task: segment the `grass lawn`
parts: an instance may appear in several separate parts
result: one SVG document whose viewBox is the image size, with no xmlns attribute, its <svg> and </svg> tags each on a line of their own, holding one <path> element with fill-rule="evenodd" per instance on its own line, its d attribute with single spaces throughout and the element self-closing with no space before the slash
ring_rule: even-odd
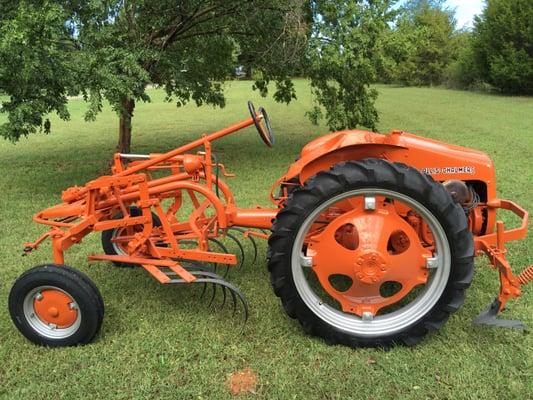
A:
<svg viewBox="0 0 533 400">
<path fill-rule="evenodd" d="M 243 332 L 230 310 L 207 306 L 208 300 L 199 300 L 199 289 L 161 286 L 140 269 L 118 269 L 107 263 L 88 264 L 86 254 L 100 251 L 99 235 L 91 235 L 67 253 L 66 263 L 86 272 L 100 288 L 106 304 L 106 314 L 102 332 L 94 343 L 83 347 L 51 349 L 34 346 L 17 332 L 7 312 L 7 296 L 13 282 L 26 268 L 51 261 L 49 243 L 25 259 L 20 256 L 23 242 L 33 240 L 45 229 L 31 222 L 32 213 L 59 202 L 62 189 L 87 182 L 104 172 L 116 142 L 118 122 L 115 114 L 108 108 L 92 123 L 83 122 L 84 103 L 80 100 L 71 101 L 72 120 L 66 123 L 53 118 L 52 135 L 35 135 L 15 145 L 0 140 L 0 398 L 13 399 L 83 398 L 135 399 L 142 398 L 187 399 L 229 398 L 226 382 L 230 373 L 250 367 L 258 376 L 256 392 L 241 396 L 252 398 L 308 399 L 354 398 L 371 399 L 524 399 L 533 396 L 533 336 L 524 332 L 472 326 L 471 319 L 496 296 L 498 288 L 497 275 L 482 257 L 476 261 L 477 273 L 465 303 L 438 334 L 430 336 L 417 348 L 396 348 L 390 351 L 329 346 L 320 340 L 306 336 L 297 323 L 286 316 L 271 289 L 265 261 L 265 243 L 261 243 L 257 264 L 247 263 L 242 270 L 233 272 L 230 280 L 248 296 L 252 314 Z M 226 109 L 188 106 L 180 109 L 164 101 L 162 92 L 151 90 L 152 103 L 138 105 L 135 113 L 133 152 L 163 152 L 247 116 L 246 100 L 250 98 L 268 109 L 277 138 L 276 147 L 267 150 L 252 127 L 222 140 L 214 146 L 220 160 L 239 177 L 228 180 L 240 206 L 268 205 L 267 193 L 272 183 L 283 173 L 305 143 L 327 131 L 326 127 L 313 127 L 303 114 L 310 108 L 311 100 L 305 81 L 297 81 L 299 99 L 288 107 L 251 93 L 249 81 L 228 84 Z M 379 87 L 380 132 L 397 128 L 487 152 L 495 160 L 500 196 L 515 200 L 533 212 L 533 98 L 507 97 L 437 89 L 384 87 Z M 505 315 L 533 325 L 533 284 L 518 301 L 512 301 Z M 509 244 L 509 259 L 518 270 L 533 262 L 533 232 L 525 241 Z"/>
</svg>

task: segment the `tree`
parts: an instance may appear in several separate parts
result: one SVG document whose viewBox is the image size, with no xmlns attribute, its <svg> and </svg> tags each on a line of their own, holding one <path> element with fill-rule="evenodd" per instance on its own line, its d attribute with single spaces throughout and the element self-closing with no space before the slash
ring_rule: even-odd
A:
<svg viewBox="0 0 533 400">
<path fill-rule="evenodd" d="M 479 79 L 485 80 L 503 92 L 521 94 L 533 94 L 533 2 L 529 0 L 488 0 L 481 16 L 476 17 L 474 27 L 472 46 L 473 67 L 470 71 Z"/>
<path fill-rule="evenodd" d="M 323 116 L 323 108 L 326 113 L 325 117 L 331 129 L 339 129 L 361 125 L 375 130 L 378 114 L 373 104 L 378 94 L 375 89 L 370 88 L 370 84 L 377 80 L 377 73 L 384 61 L 384 34 L 388 29 L 388 23 L 392 21 L 395 15 L 391 8 L 395 1 L 385 0 L 361 1 L 345 1 L 323 0 L 310 3 L 313 22 L 308 54 L 308 73 L 314 95 L 318 103 L 309 114 L 312 121 L 316 121 Z"/>
<path fill-rule="evenodd" d="M 290 75 L 296 70 L 310 74 L 317 106 L 311 114 L 315 122 L 320 116 L 320 105 L 325 108 L 330 127 L 355 127 L 358 123 L 373 127 L 377 118 L 373 103 L 377 94 L 367 88 L 374 78 L 373 61 L 377 56 L 379 31 L 386 27 L 386 11 L 391 1 L 272 0 L 265 2 L 257 0 L 95 0 L 88 2 L 73 0 L 25 0 L 18 2 L 0 0 L 0 88 L 9 98 L 2 103 L 1 112 L 7 113 L 8 121 L 0 126 L 0 135 L 13 141 L 40 130 L 51 131 L 47 114 L 55 112 L 63 119 L 68 119 L 68 95 L 81 94 L 88 104 L 86 119 L 91 120 L 100 112 L 104 101 L 108 101 L 119 116 L 119 136 L 117 150 L 124 153 L 130 150 L 133 113 L 137 102 L 150 100 L 145 88 L 151 84 L 165 88 L 168 98 L 181 106 L 193 100 L 197 105 L 208 104 L 223 107 L 225 102 L 223 81 L 232 75 L 237 63 L 245 63 L 246 69 L 256 71 L 253 87 L 266 96 L 270 81 L 276 81 L 274 99 L 287 103 L 296 97 Z M 350 68 L 343 71 L 341 62 L 334 69 L 327 65 L 335 56 L 335 51 L 341 52 L 340 59 L 352 63 Z M 335 26 L 335 18 L 342 22 Z M 336 82 L 334 90 L 329 82 Z M 350 54 L 342 49 L 352 49 Z"/>
<path fill-rule="evenodd" d="M 396 69 L 394 74 L 397 81 L 407 85 L 439 85 L 442 81 L 447 67 L 454 58 L 454 48 L 455 24 L 454 11 L 446 7 L 443 0 L 411 0 L 404 5 L 394 32 L 395 40 L 403 44 L 403 52 L 398 52 Z"/>
<path fill-rule="evenodd" d="M 215 0 L 161 1 L 138 0 L 90 1 L 45 1 L 20 1 L 16 7 L 9 2 L 3 3 L 0 21 L 0 91 L 6 92 L 10 99 L 3 103 L 2 112 L 8 113 L 8 122 L 0 126 L 0 135 L 14 140 L 41 129 L 49 131 L 50 125 L 45 115 L 55 110 L 63 120 L 68 118 L 67 95 L 81 93 L 88 104 L 86 119 L 91 120 L 101 111 L 103 102 L 107 100 L 119 115 L 119 130 L 118 151 L 129 152 L 131 141 L 131 124 L 136 101 L 150 101 L 145 88 L 150 84 L 164 87 L 169 99 L 174 99 L 179 107 L 193 100 L 197 105 L 210 104 L 223 107 L 225 102 L 222 81 L 233 74 L 238 52 L 246 52 L 255 67 L 262 71 L 262 80 L 255 85 L 264 92 L 270 80 L 277 80 L 276 100 L 289 101 L 295 94 L 287 74 L 296 62 L 300 62 L 305 42 L 305 27 L 303 19 L 303 2 L 297 1 L 271 0 L 266 8 L 261 1 Z"/>
<path fill-rule="evenodd" d="M 445 82 L 447 87 L 463 89 L 477 89 L 481 87 L 482 83 L 479 78 L 478 80 L 479 74 L 474 63 L 474 59 L 472 41 L 472 32 L 469 30 L 461 30 L 456 33 L 453 38 L 451 44 L 453 57 L 453 61 L 448 65 L 445 76 Z"/>
</svg>

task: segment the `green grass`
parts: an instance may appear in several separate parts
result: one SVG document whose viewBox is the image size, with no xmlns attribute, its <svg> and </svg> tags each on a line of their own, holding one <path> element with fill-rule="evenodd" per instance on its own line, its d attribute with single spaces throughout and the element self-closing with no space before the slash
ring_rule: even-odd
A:
<svg viewBox="0 0 533 400">
<path fill-rule="evenodd" d="M 476 261 L 477 273 L 465 303 L 438 334 L 432 335 L 416 348 L 396 348 L 390 351 L 327 346 L 321 340 L 304 335 L 298 324 L 286 316 L 271 289 L 265 263 L 265 243 L 261 244 L 258 262 L 232 274 L 231 281 L 242 289 L 251 304 L 251 317 L 242 334 L 230 311 L 211 308 L 190 288 L 160 286 L 142 270 L 113 268 L 109 263 L 87 263 L 86 254 L 100 251 L 99 236 L 91 235 L 67 253 L 66 262 L 89 274 L 100 288 L 107 307 L 103 330 L 94 343 L 78 348 L 48 349 L 34 346 L 17 333 L 7 313 L 7 296 L 13 281 L 27 268 L 52 260 L 48 243 L 27 258 L 20 257 L 23 242 L 35 239 L 45 229 L 31 222 L 32 213 L 59 202 L 61 190 L 76 184 L 83 184 L 104 172 L 116 143 L 117 117 L 107 108 L 93 124 L 83 122 L 84 105 L 80 99 L 71 101 L 72 120 L 68 123 L 53 119 L 52 135 L 36 135 L 15 145 L 0 141 L 0 397 L 5 399 L 90 398 L 136 399 L 140 398 L 205 399 L 230 397 L 225 384 L 230 373 L 250 366 L 258 375 L 258 388 L 249 398 L 312 399 L 354 398 L 369 399 L 524 399 L 532 395 L 533 340 L 523 332 L 472 326 L 471 319 L 494 298 L 498 289 L 497 275 L 482 258 Z M 263 145 L 252 127 L 216 143 L 216 153 L 229 170 L 239 176 L 228 180 L 240 206 L 266 205 L 269 186 L 284 172 L 306 142 L 328 131 L 323 127 L 313 127 L 303 115 L 312 103 L 305 81 L 297 81 L 299 100 L 287 107 L 250 93 L 248 81 L 229 84 L 227 106 L 224 110 L 190 106 L 180 109 L 163 101 L 163 93 L 151 90 L 152 104 L 139 104 L 135 112 L 133 152 L 161 152 L 247 116 L 245 101 L 249 98 L 267 107 L 277 136 L 277 144 L 271 151 Z M 487 152 L 496 162 L 499 196 L 510 198 L 533 211 L 533 98 L 505 97 L 436 89 L 398 88 L 379 86 L 380 131 L 397 128 Z M 505 315 L 520 319 L 533 327 L 532 287 L 528 287 L 520 300 L 511 302 Z M 522 268 L 532 261 L 533 234 L 523 241 L 509 244 L 509 258 L 515 267 Z"/>
</svg>

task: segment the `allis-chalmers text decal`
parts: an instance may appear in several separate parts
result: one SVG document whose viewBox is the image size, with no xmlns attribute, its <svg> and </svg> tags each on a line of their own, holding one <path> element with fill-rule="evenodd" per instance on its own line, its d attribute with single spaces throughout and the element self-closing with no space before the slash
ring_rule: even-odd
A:
<svg viewBox="0 0 533 400">
<path fill-rule="evenodd" d="M 421 172 L 431 175 L 438 174 L 475 174 L 475 166 L 460 166 L 454 167 L 450 166 L 448 167 L 433 167 L 421 168 Z"/>
</svg>

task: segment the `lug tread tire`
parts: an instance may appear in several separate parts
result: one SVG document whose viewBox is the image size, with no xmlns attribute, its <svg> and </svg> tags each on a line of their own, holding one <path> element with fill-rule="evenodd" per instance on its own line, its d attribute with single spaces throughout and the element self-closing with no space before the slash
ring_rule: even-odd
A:
<svg viewBox="0 0 533 400">
<path fill-rule="evenodd" d="M 441 329 L 451 314 L 459 309 L 465 298 L 465 290 L 470 286 L 474 272 L 473 263 L 474 249 L 472 235 L 468 228 L 466 217 L 461 207 L 455 204 L 443 185 L 435 181 L 429 176 L 401 163 L 392 163 L 385 160 L 371 158 L 358 161 L 349 161 L 334 165 L 329 171 L 322 171 L 307 180 L 304 185 L 291 192 L 284 206 L 275 218 L 269 240 L 268 263 L 274 293 L 279 297 L 287 315 L 298 320 L 306 333 L 323 338 L 327 343 L 346 345 L 352 347 L 388 347 L 399 344 L 411 346 L 420 342 L 427 333 Z M 437 217 L 445 232 L 450 246 L 451 256 L 451 270 L 447 285 L 438 301 L 428 313 L 414 324 L 398 332 L 378 337 L 362 337 L 342 331 L 326 323 L 314 314 L 300 298 L 294 283 L 291 270 L 291 257 L 293 243 L 301 225 L 309 214 L 324 201 L 346 191 L 366 187 L 377 187 L 403 193 L 424 205 Z"/>
</svg>

